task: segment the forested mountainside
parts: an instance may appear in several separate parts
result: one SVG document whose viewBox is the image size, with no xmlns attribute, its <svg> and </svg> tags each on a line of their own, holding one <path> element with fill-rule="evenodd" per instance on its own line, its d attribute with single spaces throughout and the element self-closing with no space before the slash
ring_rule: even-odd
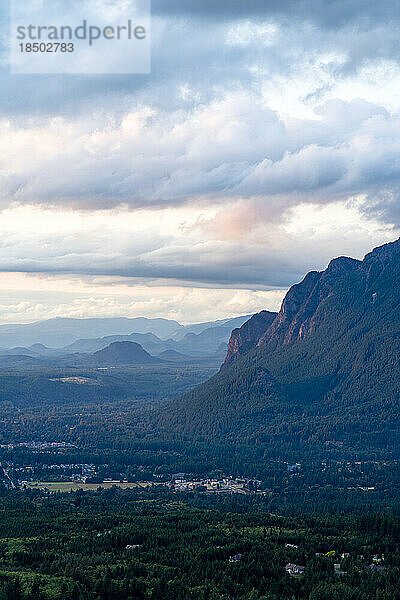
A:
<svg viewBox="0 0 400 600">
<path fill-rule="evenodd" d="M 345 444 L 355 447 L 386 447 L 391 450 L 399 449 L 400 346 L 400 240 L 375 249 L 361 261 L 343 257 L 332 260 L 324 272 L 310 272 L 303 281 L 289 290 L 276 317 L 262 332 L 245 324 L 239 331 L 255 331 L 252 339 L 246 338 L 248 352 L 240 357 L 241 345 L 235 356 L 231 342 L 227 363 L 217 375 L 188 394 L 175 400 L 166 407 L 159 420 L 162 427 L 170 431 L 206 437 L 227 437 L 235 440 L 298 444 L 303 442 Z"/>
</svg>

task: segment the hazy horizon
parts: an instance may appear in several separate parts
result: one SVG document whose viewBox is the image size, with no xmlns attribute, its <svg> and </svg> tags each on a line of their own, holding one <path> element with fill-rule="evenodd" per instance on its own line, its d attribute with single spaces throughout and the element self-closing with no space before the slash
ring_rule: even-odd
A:
<svg viewBox="0 0 400 600">
<path fill-rule="evenodd" d="M 160 319 L 170 321 L 176 321 L 180 325 L 187 326 L 203 324 L 209 322 L 211 323 L 221 321 L 230 320 L 238 317 L 236 316 L 229 315 L 220 319 L 218 319 L 207 321 L 185 322 L 177 321 L 174 319 L 170 319 L 163 317 L 158 317 L 156 314 L 154 317 L 150 317 L 141 315 L 135 315 L 137 316 L 125 317 L 126 316 L 120 317 L 117 316 L 109 317 L 57 317 L 45 318 L 33 321 L 28 321 L 24 322 L 22 321 L 13 323 L 9 322 L 0 322 L 0 326 L 27 325 L 32 325 L 38 323 L 42 323 L 47 321 L 62 320 L 115 320 L 122 319 L 126 320 L 145 319 L 150 321 Z M 244 314 L 242 316 L 248 316 L 250 315 Z"/>
</svg>

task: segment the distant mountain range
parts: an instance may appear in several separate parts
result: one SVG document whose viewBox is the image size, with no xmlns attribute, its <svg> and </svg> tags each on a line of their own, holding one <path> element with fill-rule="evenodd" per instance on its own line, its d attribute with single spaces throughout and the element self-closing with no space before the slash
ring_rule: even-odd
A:
<svg viewBox="0 0 400 600">
<path fill-rule="evenodd" d="M 7 348 L 18 346 L 30 346 L 37 343 L 54 348 L 61 348 L 81 338 L 101 337 L 111 335 L 127 335 L 133 332 L 140 333 L 153 333 L 162 339 L 167 338 L 183 328 L 177 321 L 158 318 L 152 319 L 140 317 L 136 318 L 94 318 L 82 319 L 58 318 L 26 324 L 0 325 L 0 348 Z"/>
<path fill-rule="evenodd" d="M 163 429 L 192 436 L 300 446 L 304 443 L 322 445 L 335 444 L 360 448 L 383 447 L 400 454 L 400 240 L 375 249 L 361 261 L 345 257 L 333 259 L 325 271 L 308 273 L 303 281 L 289 290 L 278 313 L 260 312 L 232 333 L 224 366 L 213 378 L 184 396 L 173 401 L 160 413 L 159 424 Z"/>
<path fill-rule="evenodd" d="M 47 366 L 68 367 L 72 366 L 86 368 L 117 367 L 121 366 L 144 365 L 159 364 L 167 362 L 160 358 L 152 356 L 142 348 L 142 346 L 134 342 L 125 341 L 123 342 L 113 342 L 106 347 L 94 353 L 78 353 L 74 354 L 50 357 L 34 357 L 24 354 L 20 354 L 0 355 L 0 367 L 24 367 Z"/>
<path fill-rule="evenodd" d="M 102 349 L 115 342 L 134 342 L 141 345 L 145 351 L 153 355 L 159 355 L 167 351 L 172 351 L 186 356 L 201 357 L 225 354 L 227 345 L 232 329 L 241 325 L 248 320 L 249 315 L 207 323 L 183 326 L 176 322 L 163 319 L 58 319 L 26 325 L 0 326 L 0 355 L 23 355 L 33 357 L 54 357 L 79 353 L 92 353 Z M 108 331 L 114 327 L 113 334 L 87 338 L 81 337 L 88 331 Z M 53 347 L 46 346 L 49 340 L 53 341 Z M 5 347 L 7 341 L 12 344 L 10 348 Z M 26 346 L 19 345 L 25 340 Z M 164 338 L 165 334 L 172 337 Z M 72 339 L 71 343 L 64 343 Z M 15 346 L 10 341 L 16 342 Z M 134 327 L 138 330 L 133 332 Z"/>
</svg>

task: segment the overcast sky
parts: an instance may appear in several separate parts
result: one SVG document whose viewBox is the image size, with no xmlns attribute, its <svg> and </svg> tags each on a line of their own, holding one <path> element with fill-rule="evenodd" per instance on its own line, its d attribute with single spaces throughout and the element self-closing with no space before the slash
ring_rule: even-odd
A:
<svg viewBox="0 0 400 600">
<path fill-rule="evenodd" d="M 7 46 L 8 14 L 1 13 L 0 136 L 0 322 L 25 322 L 55 316 L 161 316 L 191 322 L 278 308 L 285 290 L 312 269 L 323 269 L 332 257 L 344 254 L 360 258 L 373 247 L 400 236 L 400 17 L 392 1 L 340 0 L 152 0 L 152 74 L 123 76 L 9 75 Z"/>
</svg>

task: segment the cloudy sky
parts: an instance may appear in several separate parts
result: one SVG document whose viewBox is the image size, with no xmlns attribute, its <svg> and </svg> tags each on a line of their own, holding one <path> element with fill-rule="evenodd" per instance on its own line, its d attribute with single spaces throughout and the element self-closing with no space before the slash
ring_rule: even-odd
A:
<svg viewBox="0 0 400 600">
<path fill-rule="evenodd" d="M 158 316 L 193 322 L 278 308 L 285 290 L 311 269 L 323 269 L 331 257 L 343 254 L 360 257 L 373 247 L 400 236 L 400 14 L 389 0 L 152 0 L 152 71 L 150 75 L 11 75 L 8 63 L 8 14 L 1 8 L 0 131 L 0 322 L 26 322 L 56 316 Z M 118 0 L 97 0 L 110 4 Z"/>
</svg>

